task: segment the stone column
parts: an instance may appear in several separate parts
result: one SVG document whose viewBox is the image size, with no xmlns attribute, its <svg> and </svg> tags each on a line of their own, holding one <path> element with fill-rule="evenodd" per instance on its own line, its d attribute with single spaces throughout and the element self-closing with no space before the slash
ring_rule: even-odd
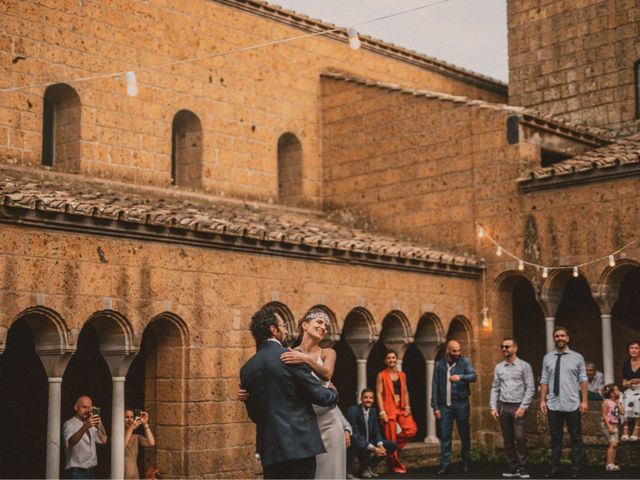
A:
<svg viewBox="0 0 640 480">
<path fill-rule="evenodd" d="M 61 439 L 61 420 L 60 416 L 61 408 L 61 393 L 62 377 L 48 377 L 48 406 L 47 429 L 46 460 L 46 479 L 59 479 L 59 474 L 60 443 Z"/>
<path fill-rule="evenodd" d="M 553 338 L 553 331 L 555 327 L 555 316 L 549 316 L 545 317 L 546 337 L 546 344 L 547 352 L 552 352 L 555 348 L 555 344 Z"/>
<path fill-rule="evenodd" d="M 362 359 L 360 358 L 356 360 L 357 364 L 357 391 L 356 395 L 358 404 L 360 401 L 360 395 L 363 389 L 367 387 L 367 359 Z"/>
<path fill-rule="evenodd" d="M 614 374 L 613 349 L 612 340 L 611 314 L 601 314 L 602 336 L 603 367 L 605 384 L 613 383 L 615 375 Z"/>
<path fill-rule="evenodd" d="M 427 443 L 437 443 L 438 439 L 436 435 L 436 420 L 431 407 L 432 385 L 432 379 L 433 379 L 435 360 L 426 360 L 426 402 L 427 406 L 426 411 L 426 417 L 427 423 L 426 427 L 427 435 L 423 442 Z"/>
<path fill-rule="evenodd" d="M 122 479 L 124 476 L 124 460 L 125 452 L 124 437 L 125 433 L 124 428 L 124 410 L 125 406 L 124 395 L 124 388 L 126 377 L 122 376 L 112 377 L 112 384 L 113 388 L 112 395 L 112 423 L 110 440 L 111 442 L 111 479 Z"/>
</svg>

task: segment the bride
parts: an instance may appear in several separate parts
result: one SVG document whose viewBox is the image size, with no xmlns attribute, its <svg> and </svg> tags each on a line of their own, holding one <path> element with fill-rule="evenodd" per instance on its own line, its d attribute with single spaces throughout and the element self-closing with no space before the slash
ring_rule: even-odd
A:
<svg viewBox="0 0 640 480">
<path fill-rule="evenodd" d="M 329 384 L 334 371 L 336 359 L 336 352 L 330 348 L 321 348 L 320 344 L 326 335 L 330 320 L 325 311 L 315 308 L 306 313 L 300 322 L 298 327 L 301 338 L 301 343 L 296 349 L 283 353 L 280 359 L 287 364 L 295 364 L 306 363 L 317 377 L 327 385 Z M 346 479 L 346 449 L 350 440 L 349 433 L 351 428 L 338 407 L 321 407 L 313 405 L 322 438 L 327 452 L 316 456 L 316 479 Z"/>
</svg>

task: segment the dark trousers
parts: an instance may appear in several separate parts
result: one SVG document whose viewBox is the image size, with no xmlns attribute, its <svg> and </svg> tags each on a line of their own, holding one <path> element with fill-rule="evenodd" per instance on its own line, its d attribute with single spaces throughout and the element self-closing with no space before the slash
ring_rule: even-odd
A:
<svg viewBox="0 0 640 480">
<path fill-rule="evenodd" d="M 470 406 L 468 399 L 462 400 L 452 400 L 452 406 L 447 406 L 443 404 L 438 406 L 441 413 L 440 426 L 441 467 L 448 467 L 451 462 L 452 450 L 452 439 L 453 421 L 455 420 L 461 441 L 461 445 L 462 449 L 461 454 L 463 462 L 470 462 Z"/>
<path fill-rule="evenodd" d="M 357 455 L 359 462 L 359 472 L 363 471 L 367 468 L 373 468 L 381 462 L 385 457 L 379 457 L 365 449 L 358 448 L 356 444 L 353 442 L 347 450 L 347 473 L 353 473 L 352 467 L 354 459 Z M 396 450 L 397 446 L 396 442 L 387 440 L 383 440 L 383 446 L 387 452 L 387 454 L 391 454 Z"/>
<path fill-rule="evenodd" d="M 499 403 L 498 407 L 500 416 L 499 418 L 503 437 L 505 454 L 510 470 L 514 471 L 518 468 L 522 468 L 526 467 L 527 461 L 527 443 L 525 433 L 525 416 L 517 418 L 515 414 L 520 405 L 519 403 Z"/>
<path fill-rule="evenodd" d="M 583 464 L 584 450 L 581 431 L 581 414 L 579 410 L 580 409 L 570 412 L 548 410 L 549 427 L 551 436 L 552 465 L 559 468 L 562 448 L 563 428 L 566 421 L 571 441 L 571 456 L 572 464 L 574 469 L 580 469 Z"/>
<path fill-rule="evenodd" d="M 72 479 L 89 480 L 96 479 L 96 475 L 94 470 L 92 469 L 75 468 L 71 468 L 67 470 L 68 474 L 68 478 Z"/>
<path fill-rule="evenodd" d="M 264 479 L 314 479 L 316 471 L 316 456 L 307 458 L 287 461 L 273 464 L 263 467 Z"/>
</svg>

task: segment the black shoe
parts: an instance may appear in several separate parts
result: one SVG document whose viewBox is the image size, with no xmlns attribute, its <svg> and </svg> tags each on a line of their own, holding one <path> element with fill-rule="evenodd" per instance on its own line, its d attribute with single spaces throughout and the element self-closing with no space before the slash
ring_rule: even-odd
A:
<svg viewBox="0 0 640 480">
<path fill-rule="evenodd" d="M 515 469 L 508 472 L 506 472 L 502 473 L 502 477 L 505 478 L 519 478 L 519 473 L 517 469 Z"/>
<path fill-rule="evenodd" d="M 463 464 L 462 470 L 465 474 L 470 472 L 470 467 L 469 463 L 465 462 Z"/>
<path fill-rule="evenodd" d="M 437 471 L 437 475 L 440 476 L 444 476 L 448 474 L 449 472 L 449 466 L 443 466 Z"/>
<path fill-rule="evenodd" d="M 545 478 L 556 478 L 560 476 L 560 469 L 556 467 L 552 467 L 550 471 L 545 474 Z"/>
</svg>

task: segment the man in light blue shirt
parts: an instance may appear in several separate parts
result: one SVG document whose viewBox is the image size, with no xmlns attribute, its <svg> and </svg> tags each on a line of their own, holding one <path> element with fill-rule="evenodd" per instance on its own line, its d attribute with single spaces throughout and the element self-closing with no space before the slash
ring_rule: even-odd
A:
<svg viewBox="0 0 640 480">
<path fill-rule="evenodd" d="M 504 360 L 496 364 L 490 398 L 491 417 L 500 422 L 504 443 L 505 454 L 510 470 L 501 475 L 506 478 L 530 478 L 527 468 L 527 447 L 525 431 L 525 412 L 530 405 L 535 391 L 534 379 L 532 369 L 529 363 L 517 357 L 518 344 L 514 338 L 505 338 L 500 345 Z"/>
<path fill-rule="evenodd" d="M 545 355 L 543 361 L 541 377 L 540 408 L 543 413 L 548 415 L 551 438 L 552 458 L 552 468 L 546 476 L 548 478 L 560 476 L 560 460 L 562 447 L 563 427 L 566 421 L 571 439 L 572 478 L 579 478 L 583 463 L 584 451 L 581 432 L 581 415 L 588 411 L 588 380 L 583 356 L 573 351 L 568 348 L 569 336 L 567 328 L 562 326 L 556 326 L 553 332 L 555 350 Z"/>
</svg>

